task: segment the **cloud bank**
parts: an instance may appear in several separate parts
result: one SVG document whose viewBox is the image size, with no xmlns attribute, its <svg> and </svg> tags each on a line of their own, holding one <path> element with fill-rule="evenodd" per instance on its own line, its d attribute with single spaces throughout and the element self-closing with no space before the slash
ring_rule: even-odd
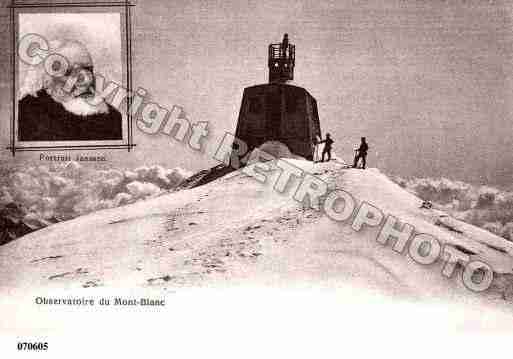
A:
<svg viewBox="0 0 513 359">
<path fill-rule="evenodd" d="M 443 209 L 448 211 L 457 218 L 472 224 L 483 228 L 507 239 L 513 241 L 513 192 L 503 191 L 494 187 L 484 186 L 476 186 L 464 182 L 451 180 L 444 178 L 439 179 L 425 178 L 404 179 L 396 176 L 395 180 L 399 185 L 423 199 L 435 203 Z"/>
<path fill-rule="evenodd" d="M 27 219 L 38 218 L 45 220 L 67 220 L 97 210 L 116 207 L 150 197 L 156 196 L 174 189 L 185 179 L 192 174 L 180 168 L 167 169 L 160 166 L 140 167 L 133 170 L 122 170 L 118 169 L 104 170 L 97 170 L 84 167 L 75 161 L 70 163 L 47 166 L 37 166 L 13 169 L 7 173 L 6 179 L 0 185 L 0 208 L 10 203 L 14 203 L 24 209 Z"/>
</svg>

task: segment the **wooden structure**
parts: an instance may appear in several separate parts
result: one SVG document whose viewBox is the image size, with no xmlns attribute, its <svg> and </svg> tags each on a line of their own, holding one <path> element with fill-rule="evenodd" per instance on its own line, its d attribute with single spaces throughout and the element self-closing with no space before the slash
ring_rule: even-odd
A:
<svg viewBox="0 0 513 359">
<path fill-rule="evenodd" d="M 291 84 L 290 82 L 294 77 L 295 55 L 295 46 L 285 37 L 282 43 L 269 45 L 268 61 L 269 73 L 269 83 L 245 88 L 237 124 L 236 137 L 246 143 L 249 151 L 268 141 L 278 141 L 287 145 L 290 151 L 309 160 L 313 160 L 315 147 L 314 142 L 317 137 L 321 135 L 317 105 L 315 98 L 305 89 Z"/>
</svg>

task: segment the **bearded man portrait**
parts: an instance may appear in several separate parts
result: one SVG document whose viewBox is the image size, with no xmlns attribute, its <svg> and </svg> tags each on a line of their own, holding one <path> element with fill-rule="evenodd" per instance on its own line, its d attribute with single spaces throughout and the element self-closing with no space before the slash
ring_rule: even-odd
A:
<svg viewBox="0 0 513 359">
<path fill-rule="evenodd" d="M 25 77 L 23 85 L 20 90 L 20 99 L 18 103 L 18 141 L 76 141 L 99 140 L 122 140 L 122 117 L 119 111 L 96 94 L 93 60 L 86 46 L 81 42 L 74 40 L 54 40 L 49 42 L 50 48 L 48 60 L 29 69 Z"/>
</svg>

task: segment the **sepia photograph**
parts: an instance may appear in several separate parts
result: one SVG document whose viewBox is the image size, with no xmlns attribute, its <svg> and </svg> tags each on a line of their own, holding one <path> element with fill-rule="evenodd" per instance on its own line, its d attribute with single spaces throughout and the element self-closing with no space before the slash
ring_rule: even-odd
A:
<svg viewBox="0 0 513 359">
<path fill-rule="evenodd" d="M 1 43 L 0 68 L 0 333 L 0 356 L 12 358 L 34 352 L 54 358 L 131 357 L 169 356 L 180 358 L 230 357 L 241 358 L 421 357 L 446 356 L 477 358 L 508 355 L 513 329 L 513 4 L 510 0 L 139 0 L 83 1 L 2 1 L 0 8 Z"/>
<path fill-rule="evenodd" d="M 17 141 L 46 141 L 52 143 L 58 141 L 96 141 L 123 140 L 124 121 L 120 110 L 108 103 L 101 97 L 102 93 L 96 86 L 96 76 L 101 76 L 119 84 L 123 84 L 122 39 L 121 17 L 119 13 L 91 12 L 41 12 L 33 12 L 18 13 L 18 59 L 17 75 L 18 82 L 17 111 Z"/>
</svg>

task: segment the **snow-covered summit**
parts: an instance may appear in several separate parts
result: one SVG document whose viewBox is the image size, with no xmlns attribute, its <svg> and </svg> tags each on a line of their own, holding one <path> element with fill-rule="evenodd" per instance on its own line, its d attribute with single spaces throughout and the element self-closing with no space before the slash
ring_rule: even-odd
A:
<svg viewBox="0 0 513 359">
<path fill-rule="evenodd" d="M 325 214 L 293 198 L 300 181 L 291 182 L 282 194 L 274 187 L 281 170 L 273 166 L 264 185 L 247 174 L 252 170 L 263 173 L 253 164 L 205 185 L 164 195 L 117 208 L 102 210 L 47 227 L 1 247 L 2 278 L 0 284 L 2 290 L 23 290 L 27 288 L 140 287 L 164 288 L 206 286 L 261 285 L 281 288 L 317 286 L 331 288 L 346 287 L 363 288 L 381 293 L 417 299 L 440 298 L 460 298 L 465 300 L 493 302 L 500 305 L 512 296 L 511 277 L 513 270 L 513 244 L 488 232 L 456 220 L 438 210 L 421 208 L 421 200 L 394 183 L 376 169 L 363 170 L 351 169 L 339 162 L 320 163 L 288 158 L 288 163 L 325 181 L 330 189 L 339 188 L 351 194 L 359 204 L 365 201 L 404 222 L 411 224 L 417 232 L 431 234 L 444 245 L 452 245 L 472 258 L 481 260 L 491 265 L 497 277 L 491 288 L 480 294 L 469 291 L 462 282 L 458 270 L 450 279 L 442 276 L 443 260 L 427 266 L 413 261 L 407 253 L 399 253 L 375 240 L 380 228 L 367 227 L 355 232 L 349 221 L 334 221 Z"/>
</svg>

